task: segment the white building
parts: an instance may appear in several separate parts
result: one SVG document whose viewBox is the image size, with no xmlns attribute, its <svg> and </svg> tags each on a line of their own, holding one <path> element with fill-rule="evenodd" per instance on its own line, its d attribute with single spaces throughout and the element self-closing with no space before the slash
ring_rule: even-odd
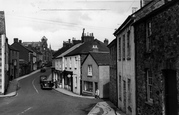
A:
<svg viewBox="0 0 179 115">
<path fill-rule="evenodd" d="M 136 111 L 135 88 L 135 52 L 134 33 L 134 27 L 132 26 L 133 20 L 133 18 L 131 14 L 125 21 L 115 32 L 114 35 L 116 36 L 117 40 L 117 76 L 118 94 L 118 108 L 119 108 L 125 113 L 129 115 L 135 115 Z"/>
<path fill-rule="evenodd" d="M 72 88 L 76 86 L 72 86 L 73 82 L 76 78 L 75 77 L 73 81 L 72 78 L 76 76 L 70 73 L 75 73 L 75 71 L 77 71 L 77 66 L 76 66 L 76 62 L 72 62 L 73 61 L 77 60 L 77 58 L 72 59 L 74 57 L 72 57 L 68 59 L 68 57 L 64 57 L 64 56 L 78 47 L 83 43 L 80 43 L 75 45 L 70 48 L 66 48 L 62 49 L 58 56 L 54 59 L 53 58 L 53 63 L 55 70 L 56 71 L 52 73 L 53 79 L 54 81 L 58 81 L 58 83 L 60 87 L 60 88 L 64 88 L 68 90 L 74 91 L 76 90 Z M 68 66 L 70 65 L 66 63 L 70 63 L 72 65 Z M 73 66 L 74 68 L 75 66 L 76 68 L 72 69 Z M 71 60 L 71 63 L 70 61 Z M 71 75 L 68 75 L 69 74 Z"/>
</svg>

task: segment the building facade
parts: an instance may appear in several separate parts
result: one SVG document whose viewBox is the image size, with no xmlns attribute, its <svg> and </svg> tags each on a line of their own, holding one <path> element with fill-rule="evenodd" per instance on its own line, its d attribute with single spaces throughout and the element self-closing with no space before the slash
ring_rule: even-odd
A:
<svg viewBox="0 0 179 115">
<path fill-rule="evenodd" d="M 136 106 L 135 97 L 136 97 L 135 90 L 136 92 L 135 85 L 135 52 L 134 33 L 134 27 L 132 26 L 134 19 L 133 20 L 133 15 L 130 15 L 119 28 L 115 31 L 114 35 L 116 36 L 117 42 L 117 74 L 118 92 L 118 107 L 125 113 L 131 115 L 135 115 L 136 113 Z"/>
<path fill-rule="evenodd" d="M 99 90 L 99 97 L 102 98 L 109 98 L 109 65 L 109 53 L 91 52 L 90 52 L 82 64 L 82 94 L 85 95 L 90 95 L 94 96 L 96 95 L 96 91 Z"/>
<path fill-rule="evenodd" d="M 52 62 L 52 51 L 51 46 L 48 47 L 47 39 L 48 40 L 44 35 L 41 40 L 42 41 L 36 42 L 23 42 L 22 45 L 31 49 L 36 50 L 36 51 L 41 53 L 43 57 L 42 58 L 42 62 L 40 63 L 44 63 L 42 64 L 47 65 Z"/>
<path fill-rule="evenodd" d="M 22 45 L 22 41 L 20 40 L 17 39 L 19 38 L 14 38 L 14 42 L 11 46 L 15 48 L 19 51 L 19 76 L 20 76 L 30 73 L 32 70 L 33 72 L 33 52 L 24 46 Z"/>
<path fill-rule="evenodd" d="M 19 77 L 19 51 L 13 47 L 9 45 L 9 70 L 10 74 L 9 74 L 10 76 L 10 80 L 12 80 Z"/>
<path fill-rule="evenodd" d="M 75 77 L 78 76 L 78 73 L 76 73 L 77 69 L 77 57 L 63 57 L 67 54 L 75 49 L 81 45 L 81 43 L 77 44 L 69 48 L 62 48 L 60 53 L 53 59 L 55 64 L 54 63 L 55 69 L 53 72 L 53 77 L 54 81 L 57 81 L 59 86 L 61 87 L 59 88 L 64 88 L 68 90 L 73 91 L 77 93 L 77 91 L 75 91 L 77 88 L 78 87 L 74 88 L 76 86 L 72 86 L 71 81 L 75 81 L 72 79 L 75 75 Z M 68 73 L 73 76 L 71 76 L 69 79 Z M 70 62 L 70 66 L 69 64 Z"/>
<path fill-rule="evenodd" d="M 9 54 L 8 39 L 6 37 L 5 19 L 4 11 L 0 11 L 0 47 L 1 45 L 0 52 L 0 94 L 4 94 L 8 86 L 9 82 Z"/>
<path fill-rule="evenodd" d="M 118 106 L 118 93 L 117 78 L 117 39 L 114 39 L 108 46 L 108 47 L 110 51 L 110 76 L 109 91 L 109 98 L 112 103 L 116 106 Z"/>
<path fill-rule="evenodd" d="M 179 100 L 179 72 L 178 64 L 179 56 L 178 58 L 179 50 L 178 52 L 179 46 L 179 0 L 162 1 L 164 0 L 157 0 L 152 2 L 146 6 L 148 8 L 140 11 L 136 12 L 136 16 L 139 15 L 134 25 L 135 29 L 136 58 L 136 99 L 137 115 L 175 115 L 179 114 L 178 104 Z M 143 14 L 145 10 L 145 16 Z"/>
</svg>

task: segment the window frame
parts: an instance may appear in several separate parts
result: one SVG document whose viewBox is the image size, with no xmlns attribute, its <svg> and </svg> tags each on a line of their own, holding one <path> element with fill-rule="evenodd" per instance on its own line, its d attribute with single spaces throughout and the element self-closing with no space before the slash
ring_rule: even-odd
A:
<svg viewBox="0 0 179 115">
<path fill-rule="evenodd" d="M 87 75 L 90 77 L 92 77 L 93 73 L 93 69 L 91 64 L 89 64 L 88 67 L 88 71 Z"/>
<path fill-rule="evenodd" d="M 152 25 L 151 21 L 147 21 L 149 22 L 146 22 L 146 44 L 145 42 L 146 46 L 146 52 L 150 52 L 151 50 L 151 41 L 152 29 Z"/>
<path fill-rule="evenodd" d="M 130 29 L 127 33 L 127 60 L 131 60 L 131 36 L 130 38 L 131 34 Z"/>
<path fill-rule="evenodd" d="M 151 72 L 151 70 L 150 69 L 146 69 L 146 85 L 147 93 L 146 91 L 147 95 L 147 102 L 152 103 L 153 103 L 152 93 L 154 92 L 152 92 L 153 86 L 153 78 Z"/>
<path fill-rule="evenodd" d="M 121 54 L 122 54 L 121 51 L 121 37 L 119 37 L 119 41 L 118 46 L 119 51 L 118 54 L 119 52 L 118 56 L 120 56 L 118 58 L 120 62 L 122 57 Z"/>
<path fill-rule="evenodd" d="M 126 57 L 125 55 L 126 54 L 125 49 L 126 49 L 125 46 L 126 46 L 125 43 L 126 39 L 125 41 L 125 33 L 123 36 L 123 43 L 122 41 L 123 47 L 122 45 L 123 49 L 122 47 L 123 52 L 122 55 L 124 61 Z"/>
</svg>

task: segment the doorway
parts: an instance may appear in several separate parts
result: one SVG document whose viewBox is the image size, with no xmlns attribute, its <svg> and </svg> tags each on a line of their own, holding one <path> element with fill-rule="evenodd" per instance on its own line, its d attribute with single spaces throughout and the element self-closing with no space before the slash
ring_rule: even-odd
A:
<svg viewBox="0 0 179 115">
<path fill-rule="evenodd" d="M 166 69 L 164 71 L 163 69 L 164 81 L 164 85 L 165 91 L 164 95 L 165 99 L 165 115 L 177 115 L 178 102 L 177 97 L 177 83 L 176 74 L 176 70 Z"/>
</svg>

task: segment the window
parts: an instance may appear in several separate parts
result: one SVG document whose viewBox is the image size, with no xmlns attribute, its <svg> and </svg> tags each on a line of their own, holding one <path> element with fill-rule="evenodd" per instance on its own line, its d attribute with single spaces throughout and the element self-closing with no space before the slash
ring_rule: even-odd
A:
<svg viewBox="0 0 179 115">
<path fill-rule="evenodd" d="M 75 78 L 76 83 L 75 81 L 75 88 L 77 88 L 77 75 Z"/>
<path fill-rule="evenodd" d="M 122 89 L 121 84 L 121 76 L 119 76 L 119 100 L 121 100 L 121 90 L 122 92 L 121 87 Z"/>
<path fill-rule="evenodd" d="M 127 59 L 130 60 L 131 58 L 131 44 L 130 35 L 130 31 L 128 31 L 127 34 Z"/>
<path fill-rule="evenodd" d="M 153 84 L 152 78 L 151 71 L 148 70 L 150 69 L 146 69 L 146 73 L 147 85 L 147 101 L 151 103 L 153 103 L 152 94 L 152 82 Z"/>
<path fill-rule="evenodd" d="M 125 35 L 123 35 L 123 60 L 125 60 Z"/>
<path fill-rule="evenodd" d="M 70 56 L 70 61 L 69 66 L 71 70 L 72 64 L 72 60 Z"/>
<path fill-rule="evenodd" d="M 86 91 L 93 92 L 93 82 L 84 81 L 84 90 Z"/>
<path fill-rule="evenodd" d="M 121 60 L 121 38 L 119 38 L 119 42 L 118 47 L 119 45 L 118 49 L 119 47 L 119 53 L 118 51 L 119 55 L 119 60 Z"/>
<path fill-rule="evenodd" d="M 88 65 L 88 76 L 92 76 L 92 65 Z"/>
<path fill-rule="evenodd" d="M 78 61 L 76 56 L 74 61 L 76 62 L 74 62 L 75 66 L 74 64 L 75 68 L 77 68 L 77 61 Z"/>
<path fill-rule="evenodd" d="M 131 79 L 128 79 L 128 102 L 130 105 L 131 101 L 131 94 L 132 96 L 131 91 Z"/>
<path fill-rule="evenodd" d="M 67 68 L 67 58 L 65 58 L 65 68 Z"/>
<path fill-rule="evenodd" d="M 146 27 L 146 51 L 149 52 L 150 50 L 151 40 L 152 30 L 152 26 L 151 22 L 147 22 Z"/>
</svg>

